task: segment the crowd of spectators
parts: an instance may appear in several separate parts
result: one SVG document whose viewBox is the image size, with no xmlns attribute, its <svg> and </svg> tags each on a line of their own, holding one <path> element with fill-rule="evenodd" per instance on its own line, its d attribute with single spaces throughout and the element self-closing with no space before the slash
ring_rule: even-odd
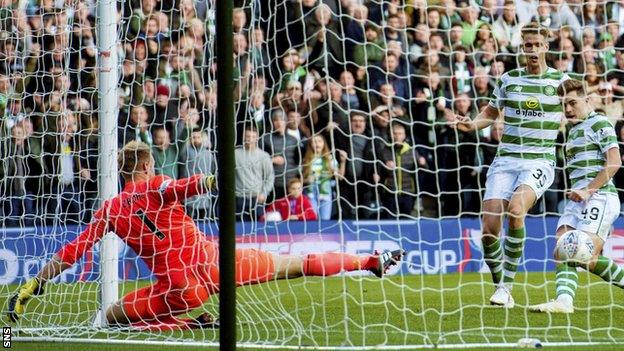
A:
<svg viewBox="0 0 624 351">
<path fill-rule="evenodd" d="M 487 165 L 493 160 L 505 124 L 501 121 L 478 133 L 462 133 L 448 127 L 445 110 L 473 118 L 489 102 L 493 85 L 503 72 L 522 66 L 520 27 L 533 20 L 551 29 L 549 65 L 588 82 L 595 106 L 612 120 L 624 145 L 624 1 L 580 0 L 235 0 L 233 30 L 236 126 L 237 208 L 243 219 L 323 219 L 433 217 L 479 214 Z M 97 39 L 95 1 L 76 0 L 0 1 L 0 134 L 1 146 L 0 187 L 5 226 L 36 225 L 36 221 L 87 222 L 97 201 L 98 151 Z M 213 0 L 128 0 L 118 3 L 119 38 L 118 145 L 137 139 L 152 145 L 157 173 L 177 178 L 204 172 L 217 172 L 215 152 L 218 132 L 215 39 L 215 8 Z M 558 147 L 558 170 L 554 185 L 532 211 L 558 213 L 566 184 L 563 151 Z M 198 218 L 215 218 L 218 195 L 210 194 L 187 200 L 188 211 Z M 624 171 L 615 176 L 617 188 L 624 189 Z M 564 127 L 558 142 L 564 143 Z"/>
</svg>

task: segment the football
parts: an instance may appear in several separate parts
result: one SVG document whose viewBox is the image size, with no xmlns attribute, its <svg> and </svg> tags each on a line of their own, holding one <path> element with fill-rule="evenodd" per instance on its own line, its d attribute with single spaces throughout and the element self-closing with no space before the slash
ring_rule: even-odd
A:
<svg viewBox="0 0 624 351">
<path fill-rule="evenodd" d="M 593 241 L 589 235 L 582 231 L 573 230 L 565 233 L 559 238 L 556 246 L 557 256 L 560 260 L 569 262 L 576 265 L 588 263 L 592 256 L 594 249 Z"/>
</svg>

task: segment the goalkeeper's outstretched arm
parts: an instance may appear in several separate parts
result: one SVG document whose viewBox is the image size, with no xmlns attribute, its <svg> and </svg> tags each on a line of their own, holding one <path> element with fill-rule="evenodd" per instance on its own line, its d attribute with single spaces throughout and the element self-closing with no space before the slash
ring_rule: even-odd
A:
<svg viewBox="0 0 624 351">
<path fill-rule="evenodd" d="M 480 130 L 485 128 L 493 124 L 497 120 L 500 115 L 500 110 L 497 108 L 488 104 L 477 116 L 474 120 L 467 116 L 461 116 L 454 114 L 449 118 L 451 126 L 463 132 L 468 132 Z"/>
<path fill-rule="evenodd" d="M 55 254 L 51 260 L 40 270 L 35 279 L 38 280 L 42 288 L 45 283 L 50 280 L 61 274 L 65 270 L 71 267 L 72 265 L 65 262 L 61 260 L 59 256 Z"/>
<path fill-rule="evenodd" d="M 38 273 L 35 277 L 29 280 L 19 288 L 18 292 L 9 300 L 8 311 L 8 317 L 11 322 L 16 322 L 24 311 L 26 303 L 33 296 L 43 294 L 45 283 L 58 276 L 65 270 L 69 268 L 89 250 L 103 235 L 106 232 L 107 224 L 102 215 L 102 211 L 98 210 L 94 216 L 93 222 L 89 224 L 81 234 L 71 242 L 67 244 L 58 252 L 51 259 Z"/>
<path fill-rule="evenodd" d="M 58 255 L 54 255 L 52 259 L 40 270 L 36 277 L 29 280 L 19 288 L 18 292 L 9 300 L 8 313 L 8 317 L 11 322 L 17 322 L 20 316 L 24 311 L 26 303 L 32 296 L 39 295 L 43 293 L 45 283 L 59 275 L 66 269 L 71 267 L 72 265 L 62 261 Z"/>
</svg>

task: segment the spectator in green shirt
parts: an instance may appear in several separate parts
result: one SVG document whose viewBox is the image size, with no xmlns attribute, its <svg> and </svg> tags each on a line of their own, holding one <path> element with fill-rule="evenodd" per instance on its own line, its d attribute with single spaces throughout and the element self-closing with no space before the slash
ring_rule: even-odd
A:
<svg viewBox="0 0 624 351">
<path fill-rule="evenodd" d="M 171 144 L 169 133 L 164 127 L 156 127 L 153 131 L 153 140 L 154 144 L 152 150 L 152 154 L 155 161 L 155 168 L 156 174 L 160 174 L 168 176 L 175 179 L 178 177 L 177 150 Z"/>
<path fill-rule="evenodd" d="M 477 32 L 480 27 L 484 22 L 478 19 L 478 14 L 477 10 L 466 1 L 460 1 L 458 4 L 459 11 L 462 18 L 462 22 L 463 34 L 461 39 L 464 46 L 471 47 L 476 37 Z"/>
<path fill-rule="evenodd" d="M 365 36 L 366 38 L 365 43 L 360 43 L 355 46 L 353 56 L 354 62 L 359 66 L 365 66 L 374 64 L 379 62 L 382 60 L 386 47 L 384 39 L 380 37 L 379 32 L 376 26 L 372 24 L 367 24 L 365 28 Z"/>
</svg>

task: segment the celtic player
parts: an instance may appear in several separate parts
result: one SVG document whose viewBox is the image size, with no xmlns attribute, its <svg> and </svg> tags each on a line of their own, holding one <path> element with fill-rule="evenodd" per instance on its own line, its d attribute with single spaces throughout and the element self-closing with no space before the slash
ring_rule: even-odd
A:
<svg viewBox="0 0 624 351">
<path fill-rule="evenodd" d="M 593 257 L 587 262 L 578 263 L 591 272 L 619 287 L 624 289 L 624 267 L 617 265 L 612 259 L 599 255 L 609 234 L 613 223 L 618 216 L 620 205 L 616 189 L 612 179 L 622 164 L 615 130 L 606 117 L 593 111 L 583 83 L 576 80 L 567 80 L 559 87 L 557 93 L 563 100 L 565 116 L 573 125 L 568 134 L 566 152 L 571 189 L 568 193 L 569 202 L 565 208 L 563 216 L 559 220 L 556 233 L 558 238 L 572 230 L 583 231 L 590 235 L 594 244 Z M 575 266 L 567 262 L 561 262 L 557 264 L 556 283 L 557 300 L 529 307 L 533 312 L 570 313 L 574 311 L 573 304 L 578 278 Z"/>
<path fill-rule="evenodd" d="M 524 26 L 521 31 L 523 53 L 526 58 L 526 66 L 503 74 L 494 90 L 494 99 L 474 120 L 456 115 L 454 124 L 460 131 L 471 131 L 489 126 L 498 118 L 502 109 L 504 120 L 504 131 L 497 155 L 488 172 L 482 212 L 482 242 L 485 261 L 491 271 L 493 280 L 497 287 L 490 300 L 491 304 L 510 308 L 514 306 L 511 289 L 524 247 L 525 235 L 524 219 L 528 211 L 550 186 L 553 182 L 555 162 L 555 144 L 562 117 L 560 100 L 556 93 L 557 87 L 570 77 L 546 65 L 546 56 L 549 46 L 547 39 L 550 35 L 549 30 L 533 22 Z M 508 216 L 509 226 L 504 244 L 499 239 L 504 213 Z"/>
</svg>

